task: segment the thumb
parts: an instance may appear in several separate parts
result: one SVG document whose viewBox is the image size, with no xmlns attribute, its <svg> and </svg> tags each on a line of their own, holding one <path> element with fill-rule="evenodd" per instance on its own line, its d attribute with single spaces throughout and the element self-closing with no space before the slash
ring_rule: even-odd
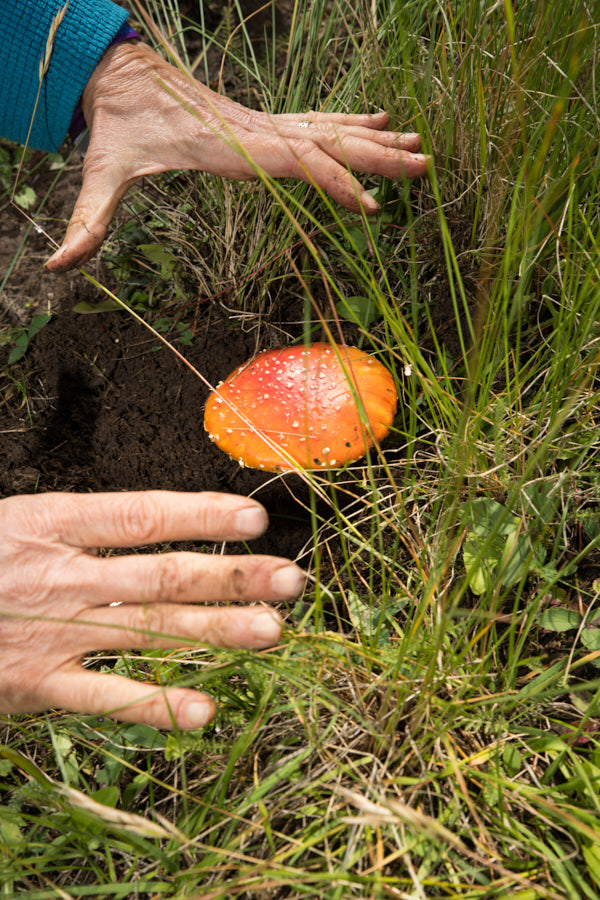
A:
<svg viewBox="0 0 600 900">
<path fill-rule="evenodd" d="M 108 227 L 120 201 L 134 180 L 124 178 L 120 166 L 106 162 L 99 164 L 87 159 L 84 163 L 82 188 L 78 197 L 63 240 L 61 245 L 46 263 L 47 269 L 54 272 L 63 272 L 82 264 L 92 257 L 102 244 Z"/>
</svg>

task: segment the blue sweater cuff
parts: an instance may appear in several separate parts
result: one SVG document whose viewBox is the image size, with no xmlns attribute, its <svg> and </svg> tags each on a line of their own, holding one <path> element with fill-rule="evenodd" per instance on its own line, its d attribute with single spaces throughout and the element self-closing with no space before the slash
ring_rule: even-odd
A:
<svg viewBox="0 0 600 900">
<path fill-rule="evenodd" d="M 24 144 L 33 118 L 28 146 L 51 152 L 58 150 L 66 135 L 73 113 L 85 86 L 102 55 L 128 18 L 128 11 L 107 0 L 70 0 L 66 13 L 56 32 L 48 70 L 39 89 L 40 61 L 45 58 L 47 40 L 55 17 L 65 4 L 65 0 L 3 0 L 0 18 L 0 135 Z"/>
</svg>

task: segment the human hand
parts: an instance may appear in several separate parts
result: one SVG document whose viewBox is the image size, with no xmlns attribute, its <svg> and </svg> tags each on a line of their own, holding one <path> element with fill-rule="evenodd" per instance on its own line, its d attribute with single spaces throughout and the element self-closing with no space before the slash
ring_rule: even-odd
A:
<svg viewBox="0 0 600 900">
<path fill-rule="evenodd" d="M 356 115 L 316 113 L 271 115 L 253 111 L 214 92 L 171 65 L 145 44 L 119 43 L 110 48 L 101 59 L 84 90 L 82 107 L 91 135 L 83 167 L 83 184 L 62 244 L 46 265 L 51 271 L 63 271 L 83 263 L 99 249 L 120 200 L 135 181 L 141 177 L 174 169 L 194 169 L 242 180 L 255 177 L 257 166 L 273 177 L 295 177 L 318 186 L 346 208 L 371 214 L 378 211 L 377 203 L 348 170 L 393 177 L 419 177 L 426 173 L 428 158 L 420 153 L 420 135 L 385 131 L 389 118 L 385 112 L 372 115 Z"/>
<path fill-rule="evenodd" d="M 199 606 L 194 604 L 232 601 L 243 604 L 266 603 L 295 598 L 303 588 L 302 572 L 287 560 L 269 556 L 218 556 L 184 551 L 99 558 L 96 547 L 132 547 L 155 542 L 192 539 L 243 540 L 260 536 L 267 526 L 267 514 L 259 504 L 240 496 L 211 493 L 191 494 L 157 491 L 79 495 L 64 493 L 16 496 L 0 502 L 0 713 L 38 712 L 54 707 L 168 728 L 192 729 L 205 725 L 214 713 L 214 702 L 199 691 L 137 682 L 118 675 L 93 672 L 81 666 L 82 657 L 91 650 L 170 648 L 202 642 L 222 647 L 260 649 L 276 645 L 281 635 L 281 617 L 264 605 L 247 607 Z"/>
</svg>

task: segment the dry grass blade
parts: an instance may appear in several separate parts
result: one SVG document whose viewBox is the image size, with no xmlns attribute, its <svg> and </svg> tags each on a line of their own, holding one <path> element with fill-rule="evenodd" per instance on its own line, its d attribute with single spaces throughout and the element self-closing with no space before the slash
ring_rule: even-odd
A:
<svg viewBox="0 0 600 900">
<path fill-rule="evenodd" d="M 385 798 L 385 801 L 378 803 L 371 801 L 359 792 L 339 787 L 338 792 L 360 811 L 361 815 L 357 817 L 349 817 L 344 820 L 349 824 L 370 825 L 375 826 L 400 822 L 407 824 L 426 836 L 432 842 L 442 841 L 461 855 L 473 861 L 478 865 L 498 872 L 500 876 L 521 884 L 526 888 L 535 890 L 536 886 L 532 880 L 504 867 L 498 859 L 488 855 L 484 856 L 471 850 L 456 834 L 436 819 L 394 798 Z M 546 890 L 543 895 L 550 900 L 562 900 L 563 895 Z"/>
<path fill-rule="evenodd" d="M 39 64 L 39 77 L 40 85 L 48 71 L 54 47 L 57 32 L 64 18 L 70 4 L 69 0 L 62 6 L 52 21 L 47 40 L 44 55 Z"/>
<path fill-rule="evenodd" d="M 162 817 L 162 825 L 151 821 L 142 816 L 105 805 L 93 799 L 82 792 L 65 784 L 59 784 L 55 783 L 53 787 L 57 795 L 65 799 L 69 804 L 103 821 L 106 825 L 119 828 L 143 837 L 166 839 L 170 840 L 175 839 L 184 844 L 187 839 L 177 828 Z"/>
</svg>

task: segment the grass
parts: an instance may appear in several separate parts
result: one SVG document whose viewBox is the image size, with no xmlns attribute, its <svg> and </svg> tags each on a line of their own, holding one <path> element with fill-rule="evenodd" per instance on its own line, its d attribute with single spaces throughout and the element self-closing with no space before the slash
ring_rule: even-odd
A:
<svg viewBox="0 0 600 900">
<path fill-rule="evenodd" d="M 125 224 L 106 249 L 130 276 L 148 243 L 176 253 L 181 288 L 170 299 L 177 314 L 191 315 L 190 274 L 201 286 L 201 294 L 261 323 L 276 307 L 284 289 L 306 299 L 307 321 L 290 340 L 319 327 L 318 309 L 335 337 L 337 316 L 354 322 L 358 340 L 395 370 L 403 404 L 386 451 L 344 472 L 313 482 L 330 498 L 327 517 L 313 508 L 311 589 L 288 616 L 285 641 L 278 650 L 256 655 L 203 649 L 97 658 L 96 664 L 173 683 L 205 685 L 221 703 L 217 722 L 199 734 L 166 736 L 151 729 L 56 713 L 1 722 L 0 897 L 140 896 L 223 898 L 461 898 L 596 898 L 600 887 L 600 687 L 597 634 L 600 525 L 597 428 L 600 295 L 598 229 L 598 29 L 589 8 L 577 4 L 448 2 L 294 3 L 291 36 L 277 32 L 257 51 L 234 1 L 210 34 L 179 18 L 175 3 L 153 0 L 154 13 L 179 50 L 196 40 L 187 60 L 201 68 L 224 52 L 224 73 L 240 94 L 271 110 L 390 108 L 394 126 L 420 130 L 437 163 L 428 182 L 406 186 L 372 181 L 384 211 L 373 225 L 342 213 L 302 184 L 231 186 L 205 176 L 180 175 L 137 190 L 128 203 L 145 235 L 127 244 Z M 160 208 L 147 213 L 149 190 L 162 191 Z M 152 321 L 146 278 L 138 302 Z"/>
</svg>

